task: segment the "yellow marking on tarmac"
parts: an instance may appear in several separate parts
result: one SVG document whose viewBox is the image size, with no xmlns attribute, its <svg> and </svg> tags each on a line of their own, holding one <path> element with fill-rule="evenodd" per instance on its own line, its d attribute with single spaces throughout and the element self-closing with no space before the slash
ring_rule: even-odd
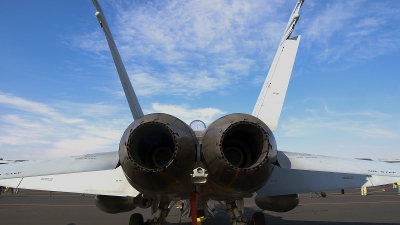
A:
<svg viewBox="0 0 400 225">
<path fill-rule="evenodd" d="M 392 200 L 394 201 L 371 201 L 367 202 L 363 201 L 347 202 L 339 202 L 321 203 L 308 203 L 298 204 L 302 206 L 319 205 L 340 205 L 357 204 L 378 204 L 395 203 L 400 203 L 400 201 Z"/>
<path fill-rule="evenodd" d="M 343 194 L 342 194 L 339 192 L 325 192 L 329 195 L 327 196 L 332 195 L 337 196 L 344 195 L 342 196 L 349 195 L 360 195 L 360 188 L 356 188 L 352 189 L 348 189 L 351 191 L 347 191 L 347 189 L 345 189 L 345 193 Z M 381 187 L 367 187 L 367 190 L 368 194 L 374 193 L 375 196 L 379 196 L 375 194 L 378 194 L 384 192 L 386 192 L 386 189 Z M 308 193 L 301 193 L 300 196 L 308 196 Z M 389 187 L 385 187 L 388 189 L 389 189 Z M 387 195 L 383 195 L 381 196 L 385 196 Z M 389 197 L 391 197 L 390 195 Z"/>
<path fill-rule="evenodd" d="M 205 218 L 203 217 L 199 217 L 201 218 L 197 218 L 197 225 L 201 225 L 201 221 Z"/>
</svg>

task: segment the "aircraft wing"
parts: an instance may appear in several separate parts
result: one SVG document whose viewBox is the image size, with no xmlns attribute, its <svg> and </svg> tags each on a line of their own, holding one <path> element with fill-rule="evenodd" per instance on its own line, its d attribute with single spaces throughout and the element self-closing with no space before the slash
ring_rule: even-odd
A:
<svg viewBox="0 0 400 225">
<path fill-rule="evenodd" d="M 271 196 L 310 192 L 313 191 L 320 191 L 335 190 L 347 188 L 358 188 L 364 186 L 376 186 L 400 181 L 400 166 L 395 164 L 373 161 L 368 161 L 355 159 L 343 158 L 297 153 L 284 152 L 280 151 L 278 154 L 278 160 L 279 166 L 275 166 L 274 170 L 267 184 L 256 193 L 260 196 Z"/>
</svg>

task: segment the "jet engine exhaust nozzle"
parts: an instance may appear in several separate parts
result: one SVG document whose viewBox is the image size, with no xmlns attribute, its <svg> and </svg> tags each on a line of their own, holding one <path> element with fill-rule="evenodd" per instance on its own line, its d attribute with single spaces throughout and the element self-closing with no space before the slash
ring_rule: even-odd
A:
<svg viewBox="0 0 400 225">
<path fill-rule="evenodd" d="M 176 189 L 183 189 L 191 184 L 189 176 L 195 161 L 196 151 L 196 139 L 193 130 L 185 123 L 177 118 L 167 114 L 158 113 L 147 115 L 133 122 L 126 130 L 121 140 L 119 152 L 121 165 L 126 176 L 131 185 L 142 193 L 160 194 L 176 193 Z"/>
<path fill-rule="evenodd" d="M 221 188 L 235 192 L 249 192 L 257 190 L 266 183 L 271 173 L 273 165 L 270 163 L 275 161 L 277 148 L 274 136 L 268 127 L 259 119 L 253 116 L 245 114 L 230 114 L 219 119 L 212 123 L 207 129 L 202 139 L 202 157 L 210 178 Z"/>
</svg>

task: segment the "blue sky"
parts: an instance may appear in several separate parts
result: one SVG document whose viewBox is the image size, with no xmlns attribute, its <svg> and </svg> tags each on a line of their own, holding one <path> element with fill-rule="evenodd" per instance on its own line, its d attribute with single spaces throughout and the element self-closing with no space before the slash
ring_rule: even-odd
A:
<svg viewBox="0 0 400 225">
<path fill-rule="evenodd" d="M 37 159 L 100 152 L 117 151 L 120 137 L 132 119 L 103 34 L 94 15 L 95 11 L 91 1 L 74 0 L 62 1 L 43 0 L 39 2 L 17 0 L 0 2 L 0 157 L 7 159 Z M 226 114 L 239 112 L 251 114 L 290 14 L 297 1 L 206 1 L 99 1 L 103 9 L 140 102 L 145 113 L 162 112 L 174 115 L 188 123 L 199 118 L 208 124 Z M 302 37 L 279 125 L 275 135 L 280 150 L 344 157 L 400 158 L 400 26 L 399 1 L 339 1 L 318 1 L 306 0 L 300 11 L 301 17 L 294 34 Z"/>
</svg>

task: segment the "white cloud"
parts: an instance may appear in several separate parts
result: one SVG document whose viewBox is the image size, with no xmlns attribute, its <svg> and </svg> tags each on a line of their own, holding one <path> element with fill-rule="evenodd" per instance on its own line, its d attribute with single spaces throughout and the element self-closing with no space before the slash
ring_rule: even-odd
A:
<svg viewBox="0 0 400 225">
<path fill-rule="evenodd" d="M 326 43 L 332 35 L 337 33 L 337 30 L 341 29 L 345 25 L 345 21 L 355 16 L 354 12 L 355 10 L 353 4 L 349 3 L 345 5 L 341 2 L 336 2 L 333 4 L 327 4 L 325 10 L 319 10 L 316 16 L 307 20 L 308 24 L 304 35 L 310 39 L 309 42 L 313 42 L 313 41 Z"/>
<path fill-rule="evenodd" d="M 174 116 L 182 120 L 188 124 L 194 120 L 202 120 L 204 123 L 209 124 L 216 120 L 219 117 L 227 114 L 219 109 L 213 108 L 199 108 L 193 109 L 186 105 L 171 105 L 167 104 L 153 103 L 151 109 L 145 110 L 145 114 L 150 113 L 160 113 L 158 112 L 169 114 Z"/>
<path fill-rule="evenodd" d="M 2 104 L 21 110 L 28 111 L 33 113 L 45 115 L 52 116 L 56 114 L 54 110 L 50 108 L 43 104 L 26 100 L 9 94 L 5 94 L 0 92 L 0 104 Z"/>
<path fill-rule="evenodd" d="M 292 7 L 292 2 L 280 1 L 253 1 L 249 2 L 237 1 L 158 1 L 156 2 L 113 2 L 112 8 L 105 12 L 125 64 L 139 96 L 171 95 L 197 96 L 207 92 L 218 90 L 220 95 L 239 83 L 251 84 L 248 77 L 268 69 Z M 400 43 L 399 15 L 396 10 L 397 2 L 335 1 L 322 2 L 306 1 L 300 12 L 301 18 L 295 32 L 303 35 L 301 46 L 308 45 L 310 53 L 302 51 L 298 54 L 313 54 L 314 62 L 323 64 L 326 70 L 328 63 L 337 68 L 349 67 L 348 62 L 363 63 L 367 60 L 399 49 Z M 97 61 L 105 58 L 110 62 L 108 48 L 101 30 L 96 26 L 93 30 L 79 36 L 70 38 L 70 45 L 95 56 Z M 390 27 L 383 33 L 381 27 Z M 121 92 L 111 91 L 120 95 Z M 107 64 L 113 70 L 112 64 Z"/>
<path fill-rule="evenodd" d="M 365 59 L 369 59 L 398 50 L 400 45 L 400 30 L 397 25 L 400 18 L 397 11 L 393 9 L 400 7 L 398 3 L 394 1 L 389 2 L 359 1 L 335 1 L 325 4 L 319 4 L 310 11 L 305 10 L 307 14 L 303 14 L 304 22 L 303 28 L 304 32 L 300 31 L 303 35 L 303 41 L 311 50 L 318 62 L 335 64 L 339 63 L 358 62 L 365 63 Z"/>
<path fill-rule="evenodd" d="M 183 95 L 199 95 L 203 93 L 218 90 L 222 93 L 231 85 L 239 82 L 254 70 L 264 69 L 265 61 L 270 60 L 277 45 L 286 22 L 286 18 L 279 11 L 279 7 L 285 7 L 285 2 L 280 1 L 268 2 L 218 1 L 190 1 L 186 2 L 176 1 L 162 2 L 131 3 L 120 3 L 112 5 L 117 9 L 117 13 L 109 15 L 108 21 L 130 76 L 139 96 L 144 96 L 164 94 Z M 104 50 L 104 38 L 97 31 L 85 34 L 73 40 L 71 46 L 97 54 Z M 256 61 L 261 61 L 263 66 L 258 66 Z M 116 21 L 112 16 L 117 14 Z M 90 35 L 90 41 L 85 39 Z M 257 55 L 256 60 L 252 59 Z"/>
<path fill-rule="evenodd" d="M 370 17 L 365 19 L 364 19 L 359 22 L 359 23 L 354 26 L 358 28 L 369 27 L 378 27 L 382 25 L 386 22 L 383 18 L 378 18 Z"/>
<path fill-rule="evenodd" d="M 73 47 L 75 48 L 84 50 L 85 52 L 89 52 L 95 54 L 92 56 L 98 58 L 102 59 L 107 58 L 108 54 L 106 55 L 103 53 L 110 50 L 109 49 L 104 35 L 100 29 L 96 29 L 96 30 L 90 33 L 83 34 L 70 37 L 63 37 L 64 41 L 68 44 L 68 43 Z"/>
<path fill-rule="evenodd" d="M 129 114 L 125 117 L 120 117 L 124 107 L 103 103 L 85 104 L 83 103 L 54 101 L 50 103 L 42 103 L 29 100 L 9 94 L 0 93 L 0 105 L 4 112 L 0 117 L 0 147 L 3 158 L 28 159 L 50 158 L 99 152 L 117 151 L 120 139 L 124 130 L 131 122 Z M 144 110 L 146 114 L 153 112 L 161 112 L 171 114 L 188 123 L 195 119 L 199 119 L 208 124 L 212 122 L 219 117 L 226 113 L 217 108 L 191 108 L 187 105 L 172 105 L 153 103 L 150 109 Z"/>
<path fill-rule="evenodd" d="M 287 137 L 314 137 L 316 138 L 334 136 L 338 133 L 344 134 L 350 137 L 381 139 L 400 139 L 400 132 L 391 128 L 391 122 L 395 117 L 388 114 L 375 111 L 345 112 L 337 112 L 331 109 L 325 104 L 324 108 L 306 108 L 305 111 L 310 114 L 301 116 L 292 116 L 280 123 L 280 135 Z"/>
<path fill-rule="evenodd" d="M 129 118 L 125 119 L 119 115 L 121 108 L 115 105 L 108 105 L 104 103 L 89 104 L 69 102 L 61 102 L 57 101 L 46 104 L 32 101 L 8 94 L 0 93 L 0 105 L 3 110 L 0 120 L 0 147 L 3 158 L 18 158 L 22 157 L 30 159 L 56 157 L 97 152 L 102 152 L 118 150 L 118 143 L 123 131 L 130 122 Z"/>
</svg>

